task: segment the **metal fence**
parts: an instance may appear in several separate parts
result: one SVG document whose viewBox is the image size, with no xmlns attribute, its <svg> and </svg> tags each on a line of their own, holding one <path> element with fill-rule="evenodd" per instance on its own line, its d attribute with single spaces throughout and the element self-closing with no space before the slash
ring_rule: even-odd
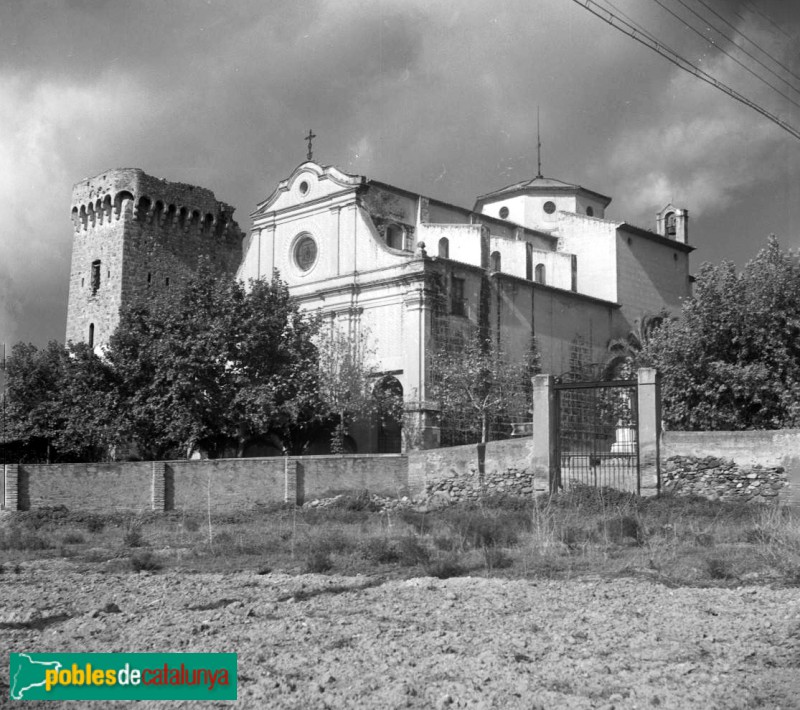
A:
<svg viewBox="0 0 800 710">
<path fill-rule="evenodd" d="M 578 485 L 606 487 L 640 493 L 639 442 L 637 414 L 637 382 L 633 380 L 565 383 L 555 385 L 557 408 L 557 486 L 563 490 Z"/>
</svg>

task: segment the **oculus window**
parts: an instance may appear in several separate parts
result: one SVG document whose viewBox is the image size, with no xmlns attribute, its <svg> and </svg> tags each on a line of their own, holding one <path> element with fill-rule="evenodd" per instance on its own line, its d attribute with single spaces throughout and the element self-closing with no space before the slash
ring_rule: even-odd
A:
<svg viewBox="0 0 800 710">
<path fill-rule="evenodd" d="M 294 260 L 298 268 L 302 271 L 308 271 L 315 264 L 318 253 L 317 243 L 311 235 L 305 234 L 300 237 L 297 241 L 294 248 Z"/>
</svg>

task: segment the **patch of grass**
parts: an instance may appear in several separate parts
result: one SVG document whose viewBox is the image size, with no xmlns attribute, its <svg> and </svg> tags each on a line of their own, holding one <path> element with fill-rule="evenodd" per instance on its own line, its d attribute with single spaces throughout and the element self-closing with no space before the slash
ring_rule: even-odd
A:
<svg viewBox="0 0 800 710">
<path fill-rule="evenodd" d="M 430 561 L 426 567 L 426 572 L 429 576 L 444 579 L 466 575 L 468 568 L 463 564 L 458 556 L 454 555 L 448 555 L 448 556 Z"/>
<path fill-rule="evenodd" d="M 19 526 L 12 526 L 6 529 L 0 529 L 0 550 L 39 551 L 51 549 L 55 546 L 51 541 L 40 535 L 25 529 Z"/>
<path fill-rule="evenodd" d="M 428 564 L 431 556 L 429 550 L 420 540 L 416 535 L 409 535 L 400 538 L 397 545 L 398 559 L 401 565 L 409 567 Z"/>
<path fill-rule="evenodd" d="M 727 580 L 736 579 L 736 575 L 733 571 L 730 561 L 720 557 L 713 556 L 705 559 L 706 572 L 709 578 L 713 580 Z"/>
<path fill-rule="evenodd" d="M 150 551 L 141 551 L 133 554 L 130 558 L 130 563 L 131 567 L 135 572 L 148 571 L 155 571 L 160 570 L 163 566 L 162 562 Z"/>
<path fill-rule="evenodd" d="M 62 539 L 62 544 L 66 545 L 85 544 L 85 539 L 81 533 L 72 532 L 64 535 Z"/>
<path fill-rule="evenodd" d="M 129 522 L 126 526 L 123 533 L 123 544 L 127 547 L 132 547 L 134 548 L 143 546 L 145 543 L 142 531 L 142 522 L 135 520 Z"/>
<path fill-rule="evenodd" d="M 359 553 L 363 558 L 375 563 L 382 564 L 388 564 L 397 562 L 399 558 L 398 550 L 392 541 L 385 537 L 378 537 L 364 539 L 359 545 Z"/>
<path fill-rule="evenodd" d="M 307 554 L 303 570 L 307 573 L 324 573 L 330 571 L 333 567 L 333 563 L 329 551 L 322 549 L 317 549 L 311 551 Z"/>
<path fill-rule="evenodd" d="M 105 526 L 105 521 L 101 517 L 97 516 L 90 516 L 86 521 L 86 528 L 88 532 L 93 534 L 100 533 L 104 530 Z"/>
</svg>

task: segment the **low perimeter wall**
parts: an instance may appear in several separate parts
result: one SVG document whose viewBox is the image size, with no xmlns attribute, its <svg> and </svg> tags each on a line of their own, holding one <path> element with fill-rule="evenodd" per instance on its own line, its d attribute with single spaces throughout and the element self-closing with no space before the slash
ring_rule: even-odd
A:
<svg viewBox="0 0 800 710">
<path fill-rule="evenodd" d="M 661 443 L 662 490 L 678 489 L 678 493 L 693 493 L 724 498 L 738 498 L 762 500 L 773 500 L 800 505 L 800 430 L 791 430 L 716 432 L 664 432 Z"/>
<path fill-rule="evenodd" d="M 272 503 L 288 501 L 298 503 L 344 491 L 367 489 L 374 493 L 392 497 L 407 494 L 407 461 L 404 455 L 346 455 L 205 460 L 189 461 L 13 465 L 5 467 L 4 507 L 11 510 L 27 510 L 62 505 L 71 510 L 115 511 L 176 510 L 205 510 L 209 502 L 215 511 L 234 511 Z"/>
<path fill-rule="evenodd" d="M 210 499 L 214 511 L 234 511 L 282 501 L 301 503 L 345 491 L 366 490 L 384 496 L 440 497 L 451 501 L 470 500 L 485 494 L 502 493 L 525 495 L 548 490 L 546 476 L 534 475 L 531 463 L 534 452 L 533 437 L 510 440 L 413 452 L 403 455 L 360 455 L 93 464 L 9 465 L 0 470 L 0 501 L 7 510 L 25 510 L 61 505 L 73 510 L 205 510 Z M 728 432 L 665 432 L 660 441 L 661 490 L 719 498 L 787 502 L 800 505 L 800 430 Z"/>
</svg>

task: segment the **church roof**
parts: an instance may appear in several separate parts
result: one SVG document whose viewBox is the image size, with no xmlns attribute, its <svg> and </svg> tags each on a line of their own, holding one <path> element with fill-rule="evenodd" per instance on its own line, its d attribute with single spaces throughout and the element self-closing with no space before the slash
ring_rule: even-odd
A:
<svg viewBox="0 0 800 710">
<path fill-rule="evenodd" d="M 581 192 L 602 202 L 607 206 L 611 202 L 611 198 L 578 185 L 568 183 L 555 179 L 538 176 L 531 179 L 519 182 L 480 196 L 476 199 L 476 204 L 515 194 L 529 192 L 540 193 Z"/>
</svg>

